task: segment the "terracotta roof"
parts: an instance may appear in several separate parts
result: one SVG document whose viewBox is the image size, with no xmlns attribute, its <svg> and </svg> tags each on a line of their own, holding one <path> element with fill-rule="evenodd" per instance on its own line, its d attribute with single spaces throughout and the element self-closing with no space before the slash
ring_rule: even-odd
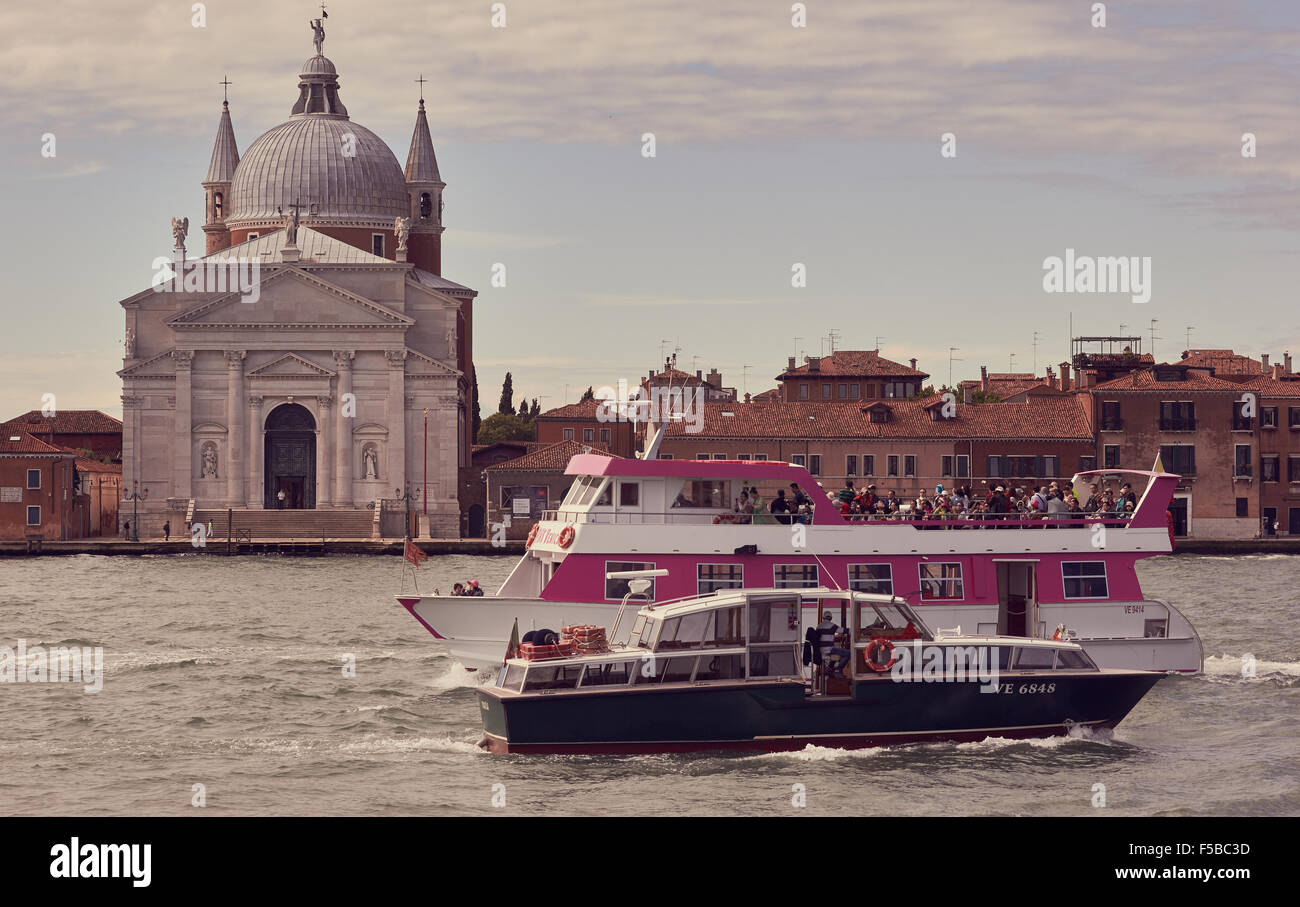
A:
<svg viewBox="0 0 1300 907">
<path fill-rule="evenodd" d="M 54 417 L 46 417 L 38 410 L 33 410 L 0 424 L 0 429 L 15 423 L 34 426 L 41 432 L 53 431 L 62 434 L 120 434 L 122 430 L 122 422 L 98 410 L 65 410 L 57 412 Z"/>
<path fill-rule="evenodd" d="M 828 356 L 821 357 L 818 371 L 812 371 L 809 363 L 782 372 L 775 380 L 781 381 L 793 377 L 807 377 L 811 375 L 834 377 L 912 377 L 927 378 L 929 374 L 881 357 L 876 350 L 862 351 L 839 350 Z"/>
<path fill-rule="evenodd" d="M 781 400 L 781 388 L 773 388 L 768 390 L 751 396 L 751 402 L 776 402 Z"/>
<path fill-rule="evenodd" d="M 77 470 L 89 473 L 104 473 L 122 475 L 122 465 L 106 463 L 81 457 L 77 457 L 75 461 Z"/>
<path fill-rule="evenodd" d="M 757 404 L 705 403 L 704 430 L 698 434 L 689 433 L 689 423 L 670 424 L 665 437 L 686 440 L 696 437 L 703 439 L 750 438 L 811 439 L 853 438 L 974 439 L 1040 439 L 1092 441 L 1092 433 L 1083 407 L 1073 395 L 1038 397 L 1023 403 L 958 404 L 954 418 L 934 420 L 928 410 L 942 397 L 874 401 L 869 404 L 796 402 Z M 866 410 L 883 408 L 890 412 L 885 423 L 871 422 Z"/>
<path fill-rule="evenodd" d="M 1191 370 L 1186 373 L 1185 381 L 1158 381 L 1152 368 L 1133 371 L 1126 375 L 1088 387 L 1089 392 L 1155 392 L 1174 393 L 1222 391 L 1239 392 L 1242 386 L 1240 382 L 1228 380 Z"/>
<path fill-rule="evenodd" d="M 1236 354 L 1230 349 L 1222 350 L 1188 350 L 1183 352 L 1180 364 L 1214 369 L 1216 374 L 1261 374 L 1263 370 L 1262 361 Z"/>
<path fill-rule="evenodd" d="M 486 467 L 487 470 L 536 471 L 550 471 L 563 472 L 569 461 L 573 456 L 584 453 L 599 453 L 603 455 L 622 459 L 619 456 L 608 451 L 600 445 L 584 444 L 573 441 L 562 441 L 529 452 L 519 457 Z"/>
<path fill-rule="evenodd" d="M 596 400 L 588 400 L 559 407 L 540 413 L 537 418 L 542 419 L 574 419 L 595 420 L 600 401 Z"/>
<path fill-rule="evenodd" d="M 0 426 L 0 454 L 31 454 L 64 456 L 69 454 L 59 448 L 38 439 L 28 432 L 21 430 Z"/>
<path fill-rule="evenodd" d="M 670 380 L 676 385 L 690 384 L 695 385 L 702 385 L 706 383 L 703 379 L 697 376 L 676 368 L 666 368 L 653 374 L 647 381 L 654 383 L 664 383 Z M 643 384 L 648 383 L 644 379 Z"/>
<path fill-rule="evenodd" d="M 1234 382 L 1238 388 L 1246 388 L 1257 393 L 1262 397 L 1288 397 L 1293 398 L 1300 397 L 1300 374 L 1279 378 L 1261 374 L 1240 379 Z"/>
</svg>

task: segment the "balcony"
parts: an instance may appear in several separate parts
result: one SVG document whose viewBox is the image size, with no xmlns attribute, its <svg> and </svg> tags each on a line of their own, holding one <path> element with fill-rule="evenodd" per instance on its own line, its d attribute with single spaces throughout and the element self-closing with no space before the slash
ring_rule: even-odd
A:
<svg viewBox="0 0 1300 907">
<path fill-rule="evenodd" d="M 1195 418 L 1187 419 L 1169 419 L 1161 418 L 1159 425 L 1161 431 L 1174 432 L 1192 432 L 1196 430 L 1196 422 Z"/>
<path fill-rule="evenodd" d="M 1124 420 L 1119 418 L 1104 418 L 1100 421 L 1099 430 L 1104 431 L 1118 432 L 1124 430 Z"/>
</svg>

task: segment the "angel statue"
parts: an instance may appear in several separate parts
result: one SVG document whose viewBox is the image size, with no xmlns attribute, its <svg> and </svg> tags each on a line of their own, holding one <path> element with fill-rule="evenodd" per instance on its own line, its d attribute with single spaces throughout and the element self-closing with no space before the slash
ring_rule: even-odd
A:
<svg viewBox="0 0 1300 907">
<path fill-rule="evenodd" d="M 410 217 L 396 217 L 394 224 L 394 229 L 397 240 L 397 251 L 405 251 L 407 248 L 407 241 L 410 230 Z"/>
<path fill-rule="evenodd" d="M 185 237 L 187 236 L 189 223 L 188 216 L 179 220 L 173 217 L 171 220 L 171 228 L 175 243 L 175 248 L 185 251 Z"/>
</svg>

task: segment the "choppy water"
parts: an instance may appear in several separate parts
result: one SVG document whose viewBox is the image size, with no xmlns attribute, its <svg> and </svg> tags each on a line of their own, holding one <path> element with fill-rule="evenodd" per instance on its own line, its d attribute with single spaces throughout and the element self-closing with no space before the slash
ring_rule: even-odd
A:
<svg viewBox="0 0 1300 907">
<path fill-rule="evenodd" d="M 1113 735 L 847 751 L 811 748 L 794 754 L 546 757 L 492 756 L 476 749 L 482 730 L 473 691 L 478 679 L 440 653 L 435 641 L 393 601 L 401 570 L 397 558 L 54 557 L 0 561 L 0 644 L 105 646 L 104 689 L 93 695 L 72 684 L 0 684 L 0 814 L 194 814 L 193 785 L 204 784 L 207 812 L 241 814 L 790 814 L 795 784 L 806 790 L 806 812 L 851 815 L 1096 815 L 1094 785 L 1104 783 L 1107 814 L 1300 815 L 1300 622 L 1296 619 L 1300 558 L 1286 556 L 1154 558 L 1138 565 L 1146 593 L 1173 601 L 1196 624 L 1207 646 L 1204 675 L 1163 679 Z M 421 588 L 475 577 L 493 589 L 513 567 L 513 558 L 446 557 L 425 564 Z M 1255 677 L 1242 678 L 1245 653 L 1255 656 Z M 505 784 L 505 808 L 491 805 L 496 784 Z M 356 678 L 342 676 L 345 655 L 355 656 Z"/>
</svg>

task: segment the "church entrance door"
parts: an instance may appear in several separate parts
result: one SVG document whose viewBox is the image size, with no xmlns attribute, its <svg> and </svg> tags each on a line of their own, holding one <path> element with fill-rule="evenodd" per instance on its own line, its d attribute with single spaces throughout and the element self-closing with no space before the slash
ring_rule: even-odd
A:
<svg viewBox="0 0 1300 907">
<path fill-rule="evenodd" d="M 315 497 L 316 439 L 314 419 L 309 411 L 300 405 L 289 403 L 276 407 L 267 418 L 265 441 L 265 494 L 264 507 L 268 509 L 314 509 L 316 505 Z"/>
</svg>

